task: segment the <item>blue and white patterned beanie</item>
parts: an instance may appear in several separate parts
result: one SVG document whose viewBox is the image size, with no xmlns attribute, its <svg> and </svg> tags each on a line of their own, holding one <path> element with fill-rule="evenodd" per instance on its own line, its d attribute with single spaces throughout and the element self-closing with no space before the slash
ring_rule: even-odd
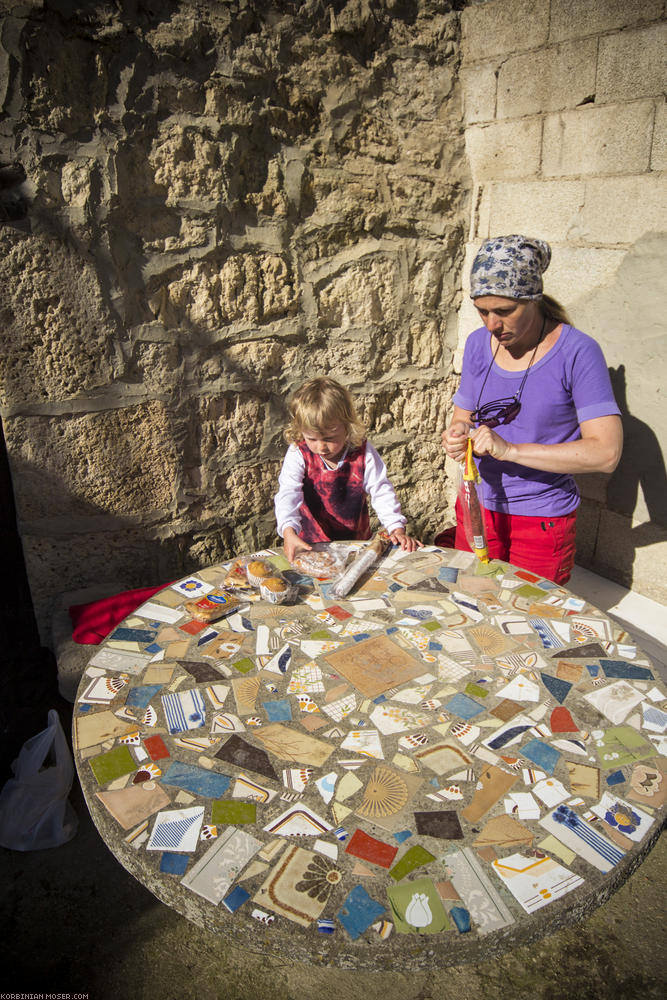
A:
<svg viewBox="0 0 667 1000">
<path fill-rule="evenodd" d="M 476 255 L 471 271 L 471 298 L 492 295 L 516 299 L 540 299 L 543 293 L 542 274 L 548 267 L 551 259 L 551 250 L 549 244 L 542 240 L 515 234 L 492 238 L 485 241 Z"/>
</svg>

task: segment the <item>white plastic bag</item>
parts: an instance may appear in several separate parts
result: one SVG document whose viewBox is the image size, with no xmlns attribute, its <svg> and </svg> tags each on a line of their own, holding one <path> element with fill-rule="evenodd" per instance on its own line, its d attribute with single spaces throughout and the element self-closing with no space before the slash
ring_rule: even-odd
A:
<svg viewBox="0 0 667 1000">
<path fill-rule="evenodd" d="M 0 793 L 0 845 L 10 849 L 24 851 L 45 849 L 62 845 L 74 836 L 78 827 L 78 819 L 67 797 L 71 789 L 74 770 L 71 754 L 57 712 L 53 709 L 48 712 L 48 728 L 26 741 L 12 767 L 15 777 L 8 779 Z"/>
</svg>

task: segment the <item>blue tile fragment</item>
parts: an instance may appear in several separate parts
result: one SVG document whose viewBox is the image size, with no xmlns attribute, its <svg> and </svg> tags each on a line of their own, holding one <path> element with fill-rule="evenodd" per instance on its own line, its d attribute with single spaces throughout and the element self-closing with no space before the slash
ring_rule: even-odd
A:
<svg viewBox="0 0 667 1000">
<path fill-rule="evenodd" d="M 164 852 L 161 857 L 160 864 L 160 871 L 164 873 L 177 875 L 181 876 L 185 874 L 190 858 L 189 854 L 182 854 L 170 852 Z"/>
<path fill-rule="evenodd" d="M 394 837 L 399 843 L 403 842 L 413 835 L 410 830 L 405 830 L 394 833 Z"/>
<path fill-rule="evenodd" d="M 154 684 L 152 685 L 145 685 L 133 688 L 129 692 L 126 701 L 126 706 L 134 707 L 143 709 L 147 708 L 148 704 L 154 696 L 163 686 L 162 684 Z"/>
<path fill-rule="evenodd" d="M 350 892 L 337 914 L 339 920 L 351 938 L 355 940 L 369 928 L 385 911 L 385 907 L 372 898 L 361 885 L 357 885 Z"/>
<path fill-rule="evenodd" d="M 561 704 L 564 702 L 573 685 L 569 682 L 544 672 L 541 672 L 541 678 L 544 685 L 553 697 Z"/>
<path fill-rule="evenodd" d="M 606 780 L 607 784 L 611 786 L 625 782 L 626 778 L 622 770 L 617 770 L 607 775 Z"/>
<path fill-rule="evenodd" d="M 449 911 L 449 915 L 455 924 L 460 933 L 466 933 L 470 931 L 471 927 L 471 920 L 470 913 L 463 907 L 455 906 Z"/>
<path fill-rule="evenodd" d="M 586 667 L 591 677 L 597 677 L 599 674 L 599 668 L 598 664 L 586 664 Z"/>
<path fill-rule="evenodd" d="M 358 633 L 353 636 L 353 641 L 358 642 L 371 638 L 369 633 Z"/>
<path fill-rule="evenodd" d="M 271 722 L 292 721 L 292 711 L 289 699 L 281 699 L 262 703 L 268 718 Z"/>
<path fill-rule="evenodd" d="M 561 755 L 557 749 L 538 739 L 534 739 L 521 748 L 521 754 L 529 759 L 539 767 L 544 769 L 548 774 L 553 774 L 556 765 Z"/>
<path fill-rule="evenodd" d="M 231 783 L 231 778 L 225 775 L 179 761 L 171 763 L 162 777 L 162 784 L 182 788 L 193 793 L 212 798 L 218 798 L 225 794 Z"/>
<path fill-rule="evenodd" d="M 451 700 L 444 705 L 444 709 L 466 720 L 471 719 L 485 710 L 483 706 L 465 694 L 458 692 Z"/>
<path fill-rule="evenodd" d="M 601 659 L 600 662 L 603 671 L 606 677 L 620 679 L 651 680 L 655 679 L 652 671 L 648 668 L 628 663 L 622 660 Z"/>
<path fill-rule="evenodd" d="M 229 894 L 222 899 L 222 903 L 232 914 L 251 897 L 249 894 L 242 886 L 236 886 Z"/>
</svg>

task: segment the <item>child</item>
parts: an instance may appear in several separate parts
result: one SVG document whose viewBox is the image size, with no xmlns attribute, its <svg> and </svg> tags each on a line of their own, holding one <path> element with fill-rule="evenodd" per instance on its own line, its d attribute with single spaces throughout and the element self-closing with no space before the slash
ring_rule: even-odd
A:
<svg viewBox="0 0 667 1000">
<path fill-rule="evenodd" d="M 394 490 L 388 479 L 385 465 L 375 449 L 365 438 L 365 430 L 357 415 L 349 392 L 333 379 L 323 377 L 310 380 L 295 393 L 289 403 L 291 419 L 284 435 L 290 444 L 279 477 L 279 490 L 274 499 L 278 533 L 283 538 L 286 557 L 291 563 L 299 551 L 311 549 L 315 542 L 351 539 L 367 539 L 371 537 L 367 499 L 369 495 L 375 511 L 392 541 L 406 551 L 413 551 L 423 544 L 406 534 L 404 517 Z"/>
</svg>

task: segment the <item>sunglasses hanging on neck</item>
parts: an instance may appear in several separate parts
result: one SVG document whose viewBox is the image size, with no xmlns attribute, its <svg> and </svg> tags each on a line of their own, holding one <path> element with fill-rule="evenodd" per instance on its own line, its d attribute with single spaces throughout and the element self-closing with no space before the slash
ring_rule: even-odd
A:
<svg viewBox="0 0 667 1000">
<path fill-rule="evenodd" d="M 471 421 L 477 424 L 484 425 L 492 429 L 498 426 L 508 424 L 516 418 L 521 409 L 521 398 L 527 377 L 536 355 L 537 350 L 543 338 L 546 326 L 546 317 L 545 315 L 539 338 L 536 344 L 518 390 L 513 397 L 508 397 L 492 400 L 480 406 L 480 401 L 485 385 L 494 363 L 500 344 L 496 348 L 482 383 L 475 408 L 470 417 Z"/>
</svg>

